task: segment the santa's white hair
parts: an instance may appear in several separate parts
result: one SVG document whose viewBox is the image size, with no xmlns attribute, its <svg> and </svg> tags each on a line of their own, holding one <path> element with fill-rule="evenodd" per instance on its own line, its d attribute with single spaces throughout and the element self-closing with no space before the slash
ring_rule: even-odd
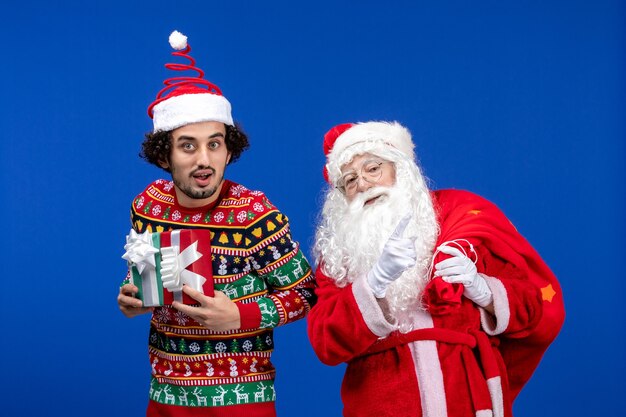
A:
<svg viewBox="0 0 626 417">
<path fill-rule="evenodd" d="M 410 326 L 411 312 L 421 308 L 420 295 L 429 279 L 428 273 L 431 263 L 433 251 L 439 231 L 435 212 L 426 181 L 414 159 L 414 155 L 410 155 L 381 140 L 365 140 L 351 145 L 339 154 L 333 155 L 332 164 L 327 165 L 331 185 L 327 192 L 317 230 L 313 250 L 316 261 L 325 275 L 334 280 L 337 286 L 343 287 L 357 279 L 363 279 L 378 259 L 387 240 L 401 219 L 408 213 L 412 213 L 411 219 L 403 235 L 417 238 L 415 244 L 418 263 L 389 286 L 385 295 L 392 315 L 397 319 L 401 330 Z M 334 186 L 340 175 L 340 167 L 351 161 L 355 156 L 369 154 L 393 163 L 395 170 L 395 184 L 390 187 L 374 187 L 358 195 L 350 203 L 340 190 Z M 373 204 L 365 206 L 364 201 L 378 195 L 382 196 Z"/>
</svg>

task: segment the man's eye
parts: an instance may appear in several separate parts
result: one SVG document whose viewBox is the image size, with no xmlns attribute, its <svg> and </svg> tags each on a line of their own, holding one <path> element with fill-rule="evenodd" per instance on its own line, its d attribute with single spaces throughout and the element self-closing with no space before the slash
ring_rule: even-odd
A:
<svg viewBox="0 0 626 417">
<path fill-rule="evenodd" d="M 190 143 L 184 143 L 182 146 L 183 149 L 186 150 L 193 150 L 194 148 L 194 146 Z"/>
<path fill-rule="evenodd" d="M 218 142 L 212 142 L 209 144 L 209 148 L 212 149 L 217 149 L 220 145 L 220 143 Z"/>
<path fill-rule="evenodd" d="M 378 164 L 374 164 L 374 165 L 366 167 L 366 172 L 370 173 L 371 174 L 377 173 L 380 169 L 380 165 Z"/>
<path fill-rule="evenodd" d="M 344 179 L 344 183 L 347 187 L 348 186 L 352 185 L 356 183 L 357 178 L 356 176 L 352 176 Z"/>
</svg>

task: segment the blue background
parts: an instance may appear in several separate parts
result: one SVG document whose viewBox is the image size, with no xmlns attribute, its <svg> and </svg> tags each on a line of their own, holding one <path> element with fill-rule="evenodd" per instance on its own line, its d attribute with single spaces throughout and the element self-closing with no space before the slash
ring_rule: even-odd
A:
<svg viewBox="0 0 626 417">
<path fill-rule="evenodd" d="M 143 135 L 152 126 L 145 110 L 168 75 L 162 64 L 172 62 L 167 37 L 174 28 L 188 35 L 197 62 L 230 99 L 235 115 L 251 138 L 252 148 L 226 172 L 231 179 L 263 191 L 291 218 L 293 233 L 309 254 L 323 189 L 321 135 L 337 123 L 380 119 L 400 121 L 412 131 L 421 163 L 435 188 L 471 189 L 498 204 L 550 265 L 562 283 L 567 312 L 565 327 L 516 403 L 516 415 L 620 415 L 625 378 L 624 307 L 624 182 L 626 7 L 623 1 L 471 1 L 343 2 L 146 1 L 68 2 L 12 2 L 0 12 L 2 98 L 0 102 L 0 169 L 4 190 L 0 214 L 3 221 L 0 361 L 3 416 L 135 416 L 144 414 L 148 392 L 147 316 L 129 320 L 119 313 L 115 299 L 126 268 L 121 256 L 131 199 L 152 180 L 168 175 L 137 158 Z M 339 386 L 344 367 L 325 367 L 309 348 L 304 321 L 277 329 L 274 359 L 278 369 L 278 409 L 281 416 L 340 416 Z"/>
</svg>

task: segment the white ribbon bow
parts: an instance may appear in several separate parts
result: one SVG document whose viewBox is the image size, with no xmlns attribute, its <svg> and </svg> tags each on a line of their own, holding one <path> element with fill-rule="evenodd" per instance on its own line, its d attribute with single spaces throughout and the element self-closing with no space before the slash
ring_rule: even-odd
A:
<svg viewBox="0 0 626 417">
<path fill-rule="evenodd" d="M 122 257 L 124 259 L 131 263 L 135 264 L 138 272 L 141 274 L 148 265 L 156 269 L 156 263 L 154 255 L 160 251 L 152 245 L 151 233 L 145 232 L 139 235 L 134 229 L 130 229 L 130 234 L 126 236 L 126 244 L 124 248 L 126 251 Z"/>
<path fill-rule="evenodd" d="M 181 254 L 179 245 L 172 244 L 172 246 L 160 248 L 162 257 L 160 270 L 163 287 L 168 289 L 170 292 L 181 291 L 184 284 L 186 284 L 197 290 L 202 292 L 202 287 L 206 280 L 203 276 L 185 269 L 190 265 L 202 257 L 202 253 L 197 251 L 198 242 L 197 241 L 189 245 Z"/>
</svg>

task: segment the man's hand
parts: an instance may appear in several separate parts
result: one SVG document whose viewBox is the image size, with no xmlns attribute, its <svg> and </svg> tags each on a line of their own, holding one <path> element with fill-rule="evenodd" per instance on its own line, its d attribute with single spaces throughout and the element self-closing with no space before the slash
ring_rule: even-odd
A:
<svg viewBox="0 0 626 417">
<path fill-rule="evenodd" d="M 143 307 L 143 302 L 133 296 L 138 292 L 138 288 L 132 284 L 125 284 L 120 289 L 117 299 L 118 305 L 122 313 L 127 317 L 131 318 L 143 314 L 152 312 L 153 308 L 151 307 Z"/>
<path fill-rule="evenodd" d="M 461 283 L 464 287 L 464 296 L 471 300 L 476 304 L 487 309 L 493 302 L 493 298 L 492 293 L 483 277 L 477 273 L 476 265 L 464 254 L 456 248 L 445 246 L 441 246 L 437 248 L 440 252 L 453 256 L 435 265 L 435 276 L 441 276 L 444 281 L 451 283 Z"/>
<path fill-rule="evenodd" d="M 222 331 L 235 330 L 240 328 L 240 314 L 237 306 L 227 295 L 220 291 L 215 291 L 214 297 L 209 297 L 190 287 L 185 285 L 182 290 L 190 297 L 199 302 L 200 306 L 191 306 L 175 301 L 171 304 L 174 308 L 184 313 L 208 329 L 215 331 Z"/>
<path fill-rule="evenodd" d="M 402 275 L 405 270 L 415 265 L 416 261 L 415 238 L 403 238 L 402 235 L 411 218 L 410 213 L 401 220 L 385 245 L 381 254 L 377 262 L 367 276 L 368 282 L 376 298 L 383 298 L 389 285 Z"/>
</svg>

